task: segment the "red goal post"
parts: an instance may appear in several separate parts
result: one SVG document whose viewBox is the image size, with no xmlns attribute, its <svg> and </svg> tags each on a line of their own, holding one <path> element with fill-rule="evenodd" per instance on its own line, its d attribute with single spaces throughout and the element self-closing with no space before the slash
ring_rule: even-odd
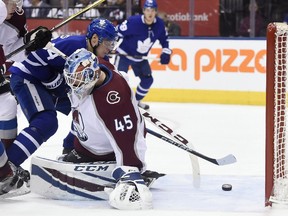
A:
<svg viewBox="0 0 288 216">
<path fill-rule="evenodd" d="M 288 39 L 288 25 L 284 23 L 270 23 L 267 27 L 267 50 L 266 73 L 266 149 L 265 184 L 265 205 L 271 205 L 274 203 L 288 204 L 288 126 L 288 100 L 287 96 L 288 84 L 288 45 L 287 47 Z"/>
</svg>

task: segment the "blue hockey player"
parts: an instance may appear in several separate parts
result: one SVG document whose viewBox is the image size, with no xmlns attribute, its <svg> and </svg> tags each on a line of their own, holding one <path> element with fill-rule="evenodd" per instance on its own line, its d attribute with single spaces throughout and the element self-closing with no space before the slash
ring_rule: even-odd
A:
<svg viewBox="0 0 288 216">
<path fill-rule="evenodd" d="M 0 101 L 1 105 L 0 114 L 0 188 L 0 198 L 20 195 L 30 192 L 29 188 L 26 187 L 26 183 L 24 182 L 22 177 L 26 172 L 20 167 L 17 168 L 8 162 L 8 158 L 5 150 L 12 144 L 17 135 L 17 102 L 15 98 L 11 93 L 9 81 L 5 78 L 9 76 L 7 70 L 14 61 L 22 61 L 26 58 L 25 51 L 19 51 L 14 53 L 14 55 L 10 55 L 8 62 L 6 57 L 14 51 L 28 43 L 30 45 L 26 47 L 26 52 L 33 51 L 45 47 L 47 43 L 51 40 L 52 34 L 47 28 L 39 26 L 39 27 L 28 32 L 26 28 L 26 16 L 22 7 L 24 1 L 20 0 L 0 0 Z"/>
<path fill-rule="evenodd" d="M 148 110 L 150 106 L 141 102 L 141 101 L 147 94 L 153 82 L 153 78 L 151 68 L 147 59 L 141 58 L 147 56 L 154 43 L 155 43 L 158 39 L 162 47 L 162 53 L 160 59 L 160 64 L 168 64 L 170 60 L 171 51 L 169 48 L 169 44 L 167 40 L 167 34 L 163 20 L 156 16 L 157 12 L 157 4 L 156 0 L 146 0 L 143 9 L 143 15 L 138 15 L 132 16 L 121 24 L 117 26 L 120 38 L 124 38 L 123 39 L 120 45 L 117 49 L 118 54 L 115 59 L 115 65 L 119 71 L 127 72 L 130 65 L 131 66 L 136 76 L 140 78 L 140 82 L 136 90 L 136 97 L 139 107 Z"/>
<path fill-rule="evenodd" d="M 69 87 L 65 82 L 63 75 L 65 60 L 57 54 L 51 50 L 44 48 L 30 53 L 25 61 L 13 63 L 15 64 L 9 69 L 12 74 L 10 83 L 13 91 L 30 125 L 23 129 L 18 135 L 12 144 L 7 150 L 7 154 L 9 161 L 17 167 L 21 164 L 39 148 L 42 143 L 46 141 L 57 131 L 58 125 L 57 115 L 56 110 L 68 115 L 71 109 L 71 105 L 67 94 Z M 110 21 L 103 19 L 95 19 L 89 24 L 86 35 L 62 36 L 53 40 L 54 46 L 68 56 L 78 49 L 85 48 L 102 58 L 107 58 L 107 54 L 113 49 L 117 39 L 117 31 Z"/>
</svg>

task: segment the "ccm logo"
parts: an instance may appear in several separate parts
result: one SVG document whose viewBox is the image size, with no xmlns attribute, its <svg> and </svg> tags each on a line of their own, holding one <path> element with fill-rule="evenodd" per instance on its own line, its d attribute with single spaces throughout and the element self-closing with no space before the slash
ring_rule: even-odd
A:
<svg viewBox="0 0 288 216">
<path fill-rule="evenodd" d="M 93 171 L 107 171 L 109 167 L 110 166 L 103 166 L 87 165 L 77 165 L 79 166 L 75 166 L 74 171 L 79 171 L 83 172 L 84 171 L 88 172 Z"/>
</svg>

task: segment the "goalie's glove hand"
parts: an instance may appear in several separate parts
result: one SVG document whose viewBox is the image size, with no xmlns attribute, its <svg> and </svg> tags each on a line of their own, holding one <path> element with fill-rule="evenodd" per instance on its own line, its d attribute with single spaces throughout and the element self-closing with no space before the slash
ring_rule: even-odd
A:
<svg viewBox="0 0 288 216">
<path fill-rule="evenodd" d="M 142 178 L 138 168 L 134 167 L 126 166 L 121 166 L 116 168 L 112 172 L 112 177 L 117 181 L 116 185 L 114 189 L 105 189 L 105 192 L 109 193 L 109 204 L 113 207 L 119 209 L 127 210 L 131 210 L 152 209 L 152 195 L 148 188 L 145 184 Z"/>
<path fill-rule="evenodd" d="M 169 64 L 170 60 L 170 56 L 172 53 L 172 51 L 168 48 L 163 48 L 162 51 L 162 53 L 160 57 L 160 62 L 162 65 Z"/>
<path fill-rule="evenodd" d="M 47 28 L 42 26 L 40 26 L 35 29 L 34 29 L 27 33 L 24 37 L 24 44 L 26 44 L 30 42 L 31 41 L 33 41 L 31 45 L 25 49 L 27 50 L 25 51 L 32 52 L 30 51 L 35 51 L 38 49 L 44 48 L 47 44 L 47 43 L 51 41 L 52 35 L 51 31 Z"/>
</svg>

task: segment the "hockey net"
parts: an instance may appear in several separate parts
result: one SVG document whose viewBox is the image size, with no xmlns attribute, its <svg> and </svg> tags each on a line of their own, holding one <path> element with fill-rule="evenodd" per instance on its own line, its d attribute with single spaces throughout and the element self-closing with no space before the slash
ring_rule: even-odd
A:
<svg viewBox="0 0 288 216">
<path fill-rule="evenodd" d="M 265 202 L 266 206 L 275 203 L 288 204 L 288 149 L 286 147 L 286 142 L 288 146 L 288 130 L 287 126 L 288 110 L 288 102 L 287 98 L 288 82 L 287 78 L 288 76 L 288 47 L 287 49 L 288 26 L 284 23 L 270 23 L 267 27 L 267 48 L 266 77 L 267 75 L 266 84 L 266 153 L 265 188 Z"/>
</svg>

